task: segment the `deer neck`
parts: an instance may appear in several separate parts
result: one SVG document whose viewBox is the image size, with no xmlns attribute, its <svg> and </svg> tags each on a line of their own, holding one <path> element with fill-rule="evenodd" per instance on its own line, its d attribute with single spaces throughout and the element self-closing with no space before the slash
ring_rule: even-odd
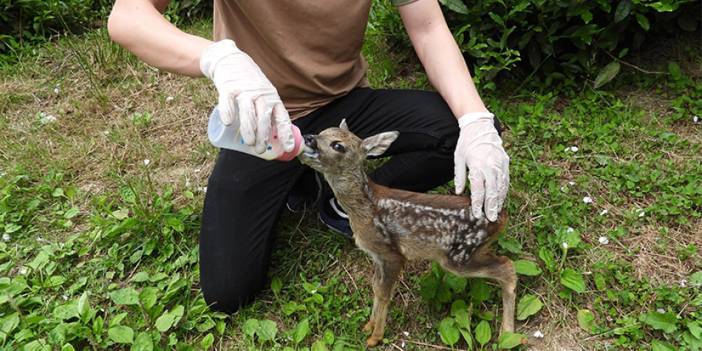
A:
<svg viewBox="0 0 702 351">
<path fill-rule="evenodd" d="M 357 170 L 341 174 L 327 177 L 325 176 L 338 202 L 351 218 L 357 217 L 358 219 L 365 218 L 372 221 L 372 193 L 369 184 L 368 176 L 361 170 Z"/>
</svg>

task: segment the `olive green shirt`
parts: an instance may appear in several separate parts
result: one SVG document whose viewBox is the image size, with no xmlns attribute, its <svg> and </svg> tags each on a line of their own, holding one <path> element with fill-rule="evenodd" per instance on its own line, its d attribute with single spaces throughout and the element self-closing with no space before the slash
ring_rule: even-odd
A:
<svg viewBox="0 0 702 351">
<path fill-rule="evenodd" d="M 214 40 L 233 39 L 240 49 L 252 57 L 276 88 L 292 118 L 301 117 L 358 87 L 367 86 L 365 75 L 368 66 L 361 54 L 363 41 L 371 4 L 370 0 L 214 0 Z M 392 0 L 397 7 L 417 0 Z"/>
</svg>

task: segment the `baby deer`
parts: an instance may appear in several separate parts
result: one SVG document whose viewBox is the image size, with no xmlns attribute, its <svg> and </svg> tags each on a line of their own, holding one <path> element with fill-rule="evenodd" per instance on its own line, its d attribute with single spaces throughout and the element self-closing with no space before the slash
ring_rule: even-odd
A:
<svg viewBox="0 0 702 351">
<path fill-rule="evenodd" d="M 301 161 L 324 175 L 340 204 L 348 214 L 356 245 L 372 257 L 374 264 L 373 288 L 374 298 L 371 316 L 363 330 L 372 333 L 366 342 L 369 347 L 376 346 L 383 338 L 389 302 L 393 295 L 393 287 L 406 261 L 412 259 L 435 260 L 446 270 L 464 277 L 482 277 L 495 279 L 501 285 L 503 302 L 502 331 L 513 331 L 516 277 L 512 262 L 508 258 L 494 255 L 490 248 L 490 243 L 495 240 L 507 222 L 507 214 L 503 211 L 496 222 L 489 222 L 484 218 L 476 218 L 471 214 L 469 197 L 460 196 L 425 194 L 393 189 L 373 183 L 364 173 L 364 161 L 367 156 L 378 156 L 383 154 L 400 133 L 394 131 L 381 133 L 362 140 L 348 130 L 347 124 L 343 120 L 339 128 L 330 128 L 317 135 L 304 135 L 305 151 L 298 157 Z"/>
</svg>

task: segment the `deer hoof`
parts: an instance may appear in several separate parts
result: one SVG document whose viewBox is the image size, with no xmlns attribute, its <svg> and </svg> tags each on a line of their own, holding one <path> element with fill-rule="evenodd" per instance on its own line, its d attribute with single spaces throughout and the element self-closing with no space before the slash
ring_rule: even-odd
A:
<svg viewBox="0 0 702 351">
<path fill-rule="evenodd" d="M 374 328 L 375 323 L 373 319 L 371 319 L 364 325 L 363 330 L 365 332 L 371 332 Z"/>
<path fill-rule="evenodd" d="M 381 339 L 381 338 L 372 336 L 367 339 L 367 347 L 374 347 L 378 345 L 380 343 Z"/>
</svg>

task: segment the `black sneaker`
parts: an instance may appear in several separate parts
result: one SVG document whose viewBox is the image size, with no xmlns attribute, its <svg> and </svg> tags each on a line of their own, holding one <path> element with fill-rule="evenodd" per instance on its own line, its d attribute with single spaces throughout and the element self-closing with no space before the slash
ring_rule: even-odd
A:
<svg viewBox="0 0 702 351">
<path fill-rule="evenodd" d="M 348 216 L 338 203 L 334 197 L 331 197 L 326 200 L 321 202 L 319 208 L 319 216 L 321 221 L 331 230 L 347 238 L 352 239 L 353 235 Z"/>
<path fill-rule="evenodd" d="M 309 208 L 313 208 L 320 199 L 322 186 L 320 177 L 318 173 L 310 169 L 304 173 L 294 186 L 287 198 L 286 205 L 288 210 L 293 213 L 302 212 Z"/>
</svg>

